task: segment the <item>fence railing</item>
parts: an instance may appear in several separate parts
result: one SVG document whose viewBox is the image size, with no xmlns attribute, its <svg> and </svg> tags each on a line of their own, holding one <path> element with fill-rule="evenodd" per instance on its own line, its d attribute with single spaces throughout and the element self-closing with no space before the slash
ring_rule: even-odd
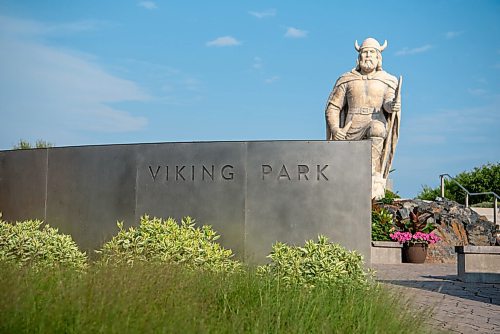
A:
<svg viewBox="0 0 500 334">
<path fill-rule="evenodd" d="M 444 194 L 445 192 L 445 185 L 444 178 L 447 177 L 452 181 L 458 185 L 466 194 L 465 201 L 465 207 L 469 207 L 469 196 L 489 195 L 493 195 L 494 197 L 493 217 L 493 221 L 498 232 L 500 229 L 497 218 L 498 212 L 498 201 L 500 198 L 500 196 L 494 192 L 487 192 L 471 193 L 456 180 L 448 174 L 441 174 L 440 178 L 441 198 L 445 198 Z"/>
</svg>

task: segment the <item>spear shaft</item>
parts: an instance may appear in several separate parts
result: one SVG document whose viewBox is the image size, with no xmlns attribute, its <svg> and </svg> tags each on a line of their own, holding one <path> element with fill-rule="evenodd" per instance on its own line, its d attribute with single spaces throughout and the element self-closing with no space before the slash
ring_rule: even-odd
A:
<svg viewBox="0 0 500 334">
<path fill-rule="evenodd" d="M 383 153 L 382 165 L 381 172 L 383 173 L 383 177 L 386 178 L 388 173 L 387 170 L 389 166 L 389 161 L 386 161 L 388 156 L 389 146 L 389 141 L 393 145 L 391 136 L 392 137 L 394 129 L 393 130 L 395 118 L 400 116 L 391 113 L 391 116 L 389 120 L 388 133 L 385 142 Z M 403 78 L 402 76 L 399 76 L 398 83 L 395 93 L 395 97 L 394 102 L 401 104 L 401 89 Z M 392 163 L 392 156 L 391 161 Z"/>
</svg>

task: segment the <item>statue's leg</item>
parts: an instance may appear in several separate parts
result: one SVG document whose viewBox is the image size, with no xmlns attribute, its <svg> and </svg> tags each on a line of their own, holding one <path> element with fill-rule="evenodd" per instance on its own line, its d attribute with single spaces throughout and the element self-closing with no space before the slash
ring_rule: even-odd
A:
<svg viewBox="0 0 500 334">
<path fill-rule="evenodd" d="M 383 178 L 381 169 L 382 167 L 382 162 L 381 160 L 383 155 L 382 152 L 384 144 L 384 140 L 386 135 L 386 131 L 385 124 L 377 120 L 373 120 L 370 125 L 369 135 L 372 142 L 372 196 L 378 199 L 383 197 L 385 193 L 386 180 Z"/>
<path fill-rule="evenodd" d="M 382 162 L 381 160 L 384 141 L 386 134 L 386 127 L 384 123 L 378 120 L 374 120 L 370 122 L 370 128 L 368 134 L 370 139 L 372 139 L 372 172 L 376 172 L 381 173 Z"/>
</svg>

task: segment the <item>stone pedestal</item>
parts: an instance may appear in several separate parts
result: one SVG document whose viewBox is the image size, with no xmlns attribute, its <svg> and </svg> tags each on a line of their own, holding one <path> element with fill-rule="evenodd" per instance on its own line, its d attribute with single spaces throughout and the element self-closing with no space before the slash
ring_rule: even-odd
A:
<svg viewBox="0 0 500 334">
<path fill-rule="evenodd" d="M 371 264 L 398 264 L 402 263 L 402 246 L 399 242 L 385 241 L 372 241 L 371 254 Z"/>
<path fill-rule="evenodd" d="M 457 253 L 457 271 L 459 279 L 465 282 L 497 283 L 500 283 L 500 246 L 457 246 L 455 249 Z"/>
</svg>

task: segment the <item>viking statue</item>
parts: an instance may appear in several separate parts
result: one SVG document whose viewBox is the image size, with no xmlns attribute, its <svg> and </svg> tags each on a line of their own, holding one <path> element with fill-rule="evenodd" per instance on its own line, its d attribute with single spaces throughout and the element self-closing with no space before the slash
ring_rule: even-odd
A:
<svg viewBox="0 0 500 334">
<path fill-rule="evenodd" d="M 387 46 L 387 40 L 382 46 L 374 38 L 367 38 L 360 46 L 355 41 L 355 49 L 359 53 L 356 68 L 342 75 L 337 81 L 328 99 L 325 112 L 326 118 L 327 140 L 354 140 L 371 139 L 372 143 L 371 149 L 372 161 L 372 198 L 380 198 L 384 196 L 387 177 L 391 166 L 399 133 L 400 111 L 401 107 L 400 100 L 400 94 L 401 76 L 399 81 L 393 76 L 382 70 L 382 53 Z"/>
</svg>

